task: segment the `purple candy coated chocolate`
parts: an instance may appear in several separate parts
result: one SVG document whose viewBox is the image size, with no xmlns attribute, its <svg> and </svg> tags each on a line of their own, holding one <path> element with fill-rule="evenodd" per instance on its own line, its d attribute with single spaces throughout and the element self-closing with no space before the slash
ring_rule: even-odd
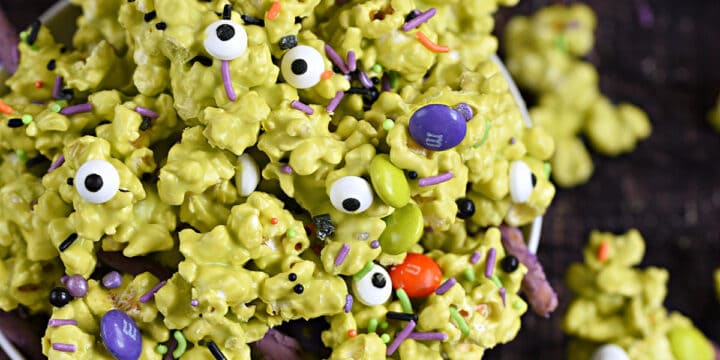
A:
<svg viewBox="0 0 720 360">
<path fill-rule="evenodd" d="M 120 310 L 110 310 L 102 317 L 100 329 L 102 340 L 108 351 L 118 360 L 137 360 L 141 354 L 142 348 L 142 340 L 140 332 L 133 319 Z"/>
<path fill-rule="evenodd" d="M 69 293 L 75 298 L 84 297 L 87 293 L 88 289 L 88 285 L 87 280 L 80 275 L 73 275 L 68 277 L 64 283 L 67 288 Z"/>
<path fill-rule="evenodd" d="M 416 111 L 412 116 L 409 123 L 409 131 L 412 138 L 420 145 L 429 150 L 438 151 L 446 150 L 456 146 L 462 142 L 466 134 L 467 129 L 466 120 L 462 114 L 446 105 L 440 104 L 431 104 L 423 107 Z"/>
</svg>

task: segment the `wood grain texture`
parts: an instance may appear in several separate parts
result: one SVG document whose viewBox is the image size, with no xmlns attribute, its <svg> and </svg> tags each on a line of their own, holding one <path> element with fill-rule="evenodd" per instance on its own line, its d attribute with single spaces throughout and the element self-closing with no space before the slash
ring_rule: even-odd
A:
<svg viewBox="0 0 720 360">
<path fill-rule="evenodd" d="M 670 272 L 668 308 L 681 311 L 691 317 L 708 336 L 720 341 L 720 306 L 713 292 L 712 270 L 720 264 L 720 135 L 712 131 L 705 118 L 720 90 L 720 0 L 677 1 L 673 0 L 648 0 L 656 19 L 652 27 L 640 26 L 635 0 L 586 0 L 597 13 L 599 20 L 596 49 L 590 59 L 598 66 L 603 91 L 613 100 L 634 102 L 648 112 L 654 127 L 653 135 L 630 154 L 616 158 L 594 157 L 596 171 L 589 184 L 570 190 L 560 190 L 546 218 L 539 256 L 561 299 L 559 312 L 548 320 L 526 313 L 520 334 L 516 340 L 488 352 L 488 359 L 564 359 L 566 339 L 560 328 L 561 315 L 571 295 L 563 285 L 563 273 L 570 263 L 581 260 L 581 249 L 592 229 L 621 232 L 636 226 L 645 236 L 648 246 L 644 265 L 665 266 Z M 20 27 L 25 27 L 53 1 L 47 0 L 2 0 L 1 6 L 6 10 L 10 20 Z M 540 7 L 558 1 L 522 0 L 519 5 L 498 15 L 498 24 L 512 14 L 528 14 Z"/>
</svg>

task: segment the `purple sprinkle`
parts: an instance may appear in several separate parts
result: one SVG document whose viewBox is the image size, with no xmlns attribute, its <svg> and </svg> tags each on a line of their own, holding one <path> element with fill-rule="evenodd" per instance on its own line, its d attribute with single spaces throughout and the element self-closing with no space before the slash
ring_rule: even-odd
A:
<svg viewBox="0 0 720 360">
<path fill-rule="evenodd" d="M 427 341 L 443 341 L 447 340 L 448 336 L 444 333 L 440 332 L 411 332 L 408 337 L 409 339 Z"/>
<path fill-rule="evenodd" d="M 52 94 L 53 98 L 57 99 L 61 97 L 61 93 L 63 86 L 63 78 L 60 76 L 56 76 L 53 88 L 53 90 Z"/>
<path fill-rule="evenodd" d="M 314 110 L 307 105 L 297 100 L 293 100 L 291 103 L 291 107 L 294 109 L 301 111 L 308 115 L 312 115 L 314 114 Z"/>
<path fill-rule="evenodd" d="M 49 173 L 63 165 L 63 164 L 65 161 L 64 155 L 61 154 L 57 159 L 56 161 L 52 163 L 50 167 L 48 169 L 48 173 Z"/>
<path fill-rule="evenodd" d="M 76 349 L 75 345 L 71 344 L 59 343 L 53 343 L 52 346 L 53 349 L 58 351 L 67 352 L 74 352 L 77 350 Z"/>
<path fill-rule="evenodd" d="M 221 70 L 223 82 L 227 97 L 232 102 L 236 101 L 237 97 L 233 87 L 230 74 L 229 61 L 223 60 L 221 63 Z"/>
<path fill-rule="evenodd" d="M 190 305 L 194 307 L 197 307 L 199 305 L 199 301 L 197 299 L 193 299 L 190 301 Z"/>
<path fill-rule="evenodd" d="M 402 25 L 402 31 L 408 31 L 413 29 L 417 27 L 426 22 L 435 15 L 437 11 L 435 8 L 432 8 L 427 11 L 423 13 L 421 13 L 411 20 Z"/>
<path fill-rule="evenodd" d="M 372 249 L 376 249 L 380 247 L 380 242 L 377 240 L 373 240 L 370 244 L 370 245 Z"/>
<path fill-rule="evenodd" d="M 356 56 L 355 52 L 351 50 L 351 51 L 348 52 L 347 57 L 347 63 L 349 72 L 353 72 L 357 69 L 357 65 Z"/>
<path fill-rule="evenodd" d="M 470 121 L 473 118 L 474 114 L 473 109 L 466 103 L 459 103 L 459 104 L 455 106 L 455 110 L 459 112 L 463 117 L 466 121 Z"/>
<path fill-rule="evenodd" d="M 119 272 L 115 271 L 112 271 L 104 276 L 102 279 L 102 284 L 105 288 L 110 289 L 114 289 L 120 287 L 122 284 L 122 276 Z"/>
<path fill-rule="evenodd" d="M 490 248 L 487 255 L 485 267 L 485 275 L 487 278 L 491 278 L 494 272 L 495 265 L 496 259 L 496 252 L 495 248 Z"/>
<path fill-rule="evenodd" d="M 352 309 L 353 301 L 353 297 L 351 294 L 347 294 L 346 297 L 346 301 L 344 309 L 345 313 L 350 313 Z"/>
<path fill-rule="evenodd" d="M 343 60 L 339 55 L 329 44 L 325 44 L 324 48 L 326 53 L 328 57 L 333 63 L 335 65 L 340 69 L 343 74 L 348 74 L 349 70 Z"/>
<path fill-rule="evenodd" d="M 135 111 L 142 116 L 147 117 L 153 119 L 154 119 L 160 116 L 154 111 L 147 108 L 136 106 Z"/>
<path fill-rule="evenodd" d="M 83 103 L 85 104 L 80 104 L 66 107 L 62 109 L 61 109 L 60 113 L 67 116 L 76 114 L 89 112 L 93 110 L 93 105 L 90 103 Z"/>
<path fill-rule="evenodd" d="M 439 287 L 437 288 L 435 292 L 437 295 L 441 295 L 445 293 L 450 290 L 450 288 L 456 284 L 456 280 L 454 277 L 450 277 Z"/>
<path fill-rule="evenodd" d="M 350 250 L 350 246 L 346 243 L 344 243 L 339 251 L 335 260 L 334 263 L 335 266 L 338 266 L 342 264 L 347 256 Z"/>
<path fill-rule="evenodd" d="M 453 178 L 453 173 L 451 172 L 447 172 L 445 173 L 430 177 L 422 178 L 418 180 L 418 185 L 422 187 L 434 185 L 442 183 L 448 181 Z"/>
<path fill-rule="evenodd" d="M 511 145 L 516 143 L 516 139 L 513 137 L 511 137 L 509 141 L 509 142 Z"/>
<path fill-rule="evenodd" d="M 480 252 L 474 251 L 470 258 L 470 262 L 471 264 L 475 264 L 480 260 L 481 256 Z"/>
<path fill-rule="evenodd" d="M 506 306 L 506 290 L 504 287 L 499 289 L 499 292 L 503 302 L 503 306 Z"/>
<path fill-rule="evenodd" d="M 283 173 L 288 174 L 292 174 L 293 172 L 293 170 L 291 166 L 287 165 L 284 165 L 280 167 L 280 171 Z"/>
<path fill-rule="evenodd" d="M 409 335 L 414 329 L 416 325 L 415 321 L 410 320 L 404 328 L 398 333 L 393 341 L 387 349 L 386 356 L 391 356 L 397 349 L 400 345 Z"/>
<path fill-rule="evenodd" d="M 145 303 L 149 301 L 159 289 L 163 287 L 167 282 L 166 280 L 163 280 L 156 285 L 151 289 L 140 297 L 139 300 L 141 303 Z"/>
<path fill-rule="evenodd" d="M 389 76 L 385 73 L 386 74 L 383 74 L 381 82 L 383 91 L 391 91 L 392 88 L 391 87 Z"/>
<path fill-rule="evenodd" d="M 340 103 L 344 96 L 344 92 L 342 91 L 338 91 L 335 96 L 329 103 L 326 108 L 326 112 L 330 113 L 334 112 L 337 107 Z"/>
<path fill-rule="evenodd" d="M 359 74 L 359 80 L 361 83 L 365 88 L 369 88 L 373 87 L 373 83 L 365 72 L 361 71 Z"/>
<path fill-rule="evenodd" d="M 177 341 L 174 337 L 170 337 L 170 341 L 168 344 L 168 351 L 163 358 L 163 360 L 174 360 L 173 352 L 174 352 L 178 345 Z"/>
<path fill-rule="evenodd" d="M 50 327 L 56 327 L 70 325 L 76 325 L 78 324 L 76 320 L 72 319 L 50 319 L 48 323 L 49 328 Z"/>
</svg>

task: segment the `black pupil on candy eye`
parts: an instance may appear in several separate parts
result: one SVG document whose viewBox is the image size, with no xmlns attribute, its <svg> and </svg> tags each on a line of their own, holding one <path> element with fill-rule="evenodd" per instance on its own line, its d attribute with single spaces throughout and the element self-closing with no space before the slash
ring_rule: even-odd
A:
<svg viewBox="0 0 720 360">
<path fill-rule="evenodd" d="M 381 289 L 385 287 L 386 283 L 386 280 L 384 275 L 380 273 L 374 273 L 371 280 L 373 285 L 374 286 Z"/>
<path fill-rule="evenodd" d="M 350 211 L 355 211 L 360 208 L 361 205 L 359 200 L 358 200 L 354 198 L 349 198 L 344 200 L 343 199 L 342 205 L 345 210 Z"/>
<path fill-rule="evenodd" d="M 301 75 L 306 73 L 308 67 L 306 61 L 301 59 L 295 59 L 291 65 L 292 72 L 296 75 Z"/>
<path fill-rule="evenodd" d="M 225 24 L 221 24 L 223 25 L 218 26 L 216 30 L 216 34 L 218 38 L 222 41 L 227 41 L 233 38 L 235 34 L 235 30 L 232 25 Z"/>
<path fill-rule="evenodd" d="M 103 180 L 101 176 L 96 174 L 91 174 L 85 178 L 84 184 L 87 190 L 91 192 L 96 192 L 100 190 L 102 188 L 103 184 Z"/>
</svg>

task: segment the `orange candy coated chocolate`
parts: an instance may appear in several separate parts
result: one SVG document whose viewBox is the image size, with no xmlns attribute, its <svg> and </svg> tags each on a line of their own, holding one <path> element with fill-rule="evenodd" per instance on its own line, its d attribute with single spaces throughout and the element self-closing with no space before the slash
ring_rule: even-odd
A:
<svg viewBox="0 0 720 360">
<path fill-rule="evenodd" d="M 442 280 L 442 271 L 433 259 L 421 254 L 412 253 L 408 253 L 403 263 L 392 267 L 389 272 L 394 289 L 402 288 L 410 298 L 419 298 L 426 297 L 433 293 L 440 285 Z"/>
</svg>

